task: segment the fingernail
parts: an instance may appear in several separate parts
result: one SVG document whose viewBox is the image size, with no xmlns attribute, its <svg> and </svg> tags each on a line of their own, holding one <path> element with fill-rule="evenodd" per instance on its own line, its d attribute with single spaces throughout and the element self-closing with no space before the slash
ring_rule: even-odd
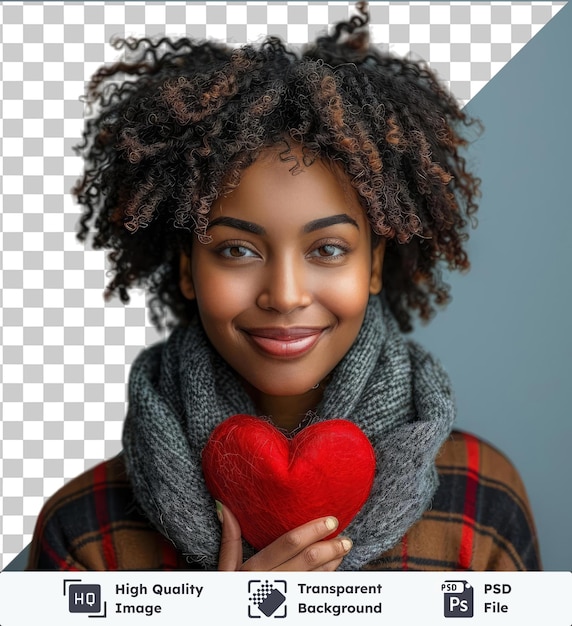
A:
<svg viewBox="0 0 572 626">
<path fill-rule="evenodd" d="M 353 545 L 352 541 L 348 538 L 345 538 L 341 540 L 342 546 L 345 552 L 349 552 Z"/>
<path fill-rule="evenodd" d="M 215 499 L 217 517 L 218 517 L 220 523 L 222 524 L 223 522 L 223 506 L 221 502 Z"/>
<path fill-rule="evenodd" d="M 325 521 L 326 528 L 329 530 L 334 530 L 338 525 L 338 520 L 334 517 L 327 517 Z"/>
</svg>

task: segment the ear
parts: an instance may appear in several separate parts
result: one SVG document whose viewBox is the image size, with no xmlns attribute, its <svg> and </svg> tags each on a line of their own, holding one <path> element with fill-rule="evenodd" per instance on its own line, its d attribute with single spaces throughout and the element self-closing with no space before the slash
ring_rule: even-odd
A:
<svg viewBox="0 0 572 626">
<path fill-rule="evenodd" d="M 192 277 L 191 260 L 183 251 L 180 256 L 180 279 L 179 284 L 181 292 L 186 299 L 191 300 L 195 300 L 195 292 Z"/>
<path fill-rule="evenodd" d="M 380 293 L 382 288 L 382 274 L 384 257 L 386 244 L 386 240 L 380 237 L 372 249 L 372 259 L 369 292 L 372 296 Z"/>
</svg>

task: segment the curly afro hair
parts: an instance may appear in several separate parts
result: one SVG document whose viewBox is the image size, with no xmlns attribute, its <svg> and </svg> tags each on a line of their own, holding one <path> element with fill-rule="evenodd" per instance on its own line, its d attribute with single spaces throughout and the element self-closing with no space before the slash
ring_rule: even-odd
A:
<svg viewBox="0 0 572 626">
<path fill-rule="evenodd" d="M 120 39 L 115 46 L 128 52 L 131 60 L 98 69 L 87 88 L 86 101 L 97 112 L 86 121 L 82 143 L 76 149 L 85 159 L 85 172 L 72 191 L 83 209 L 78 238 L 85 241 L 93 224 L 93 247 L 110 249 L 111 278 L 105 295 L 118 294 L 123 302 L 129 302 L 128 289 L 136 285 L 148 289 L 151 320 L 159 328 L 169 316 L 177 323 L 188 323 L 197 311 L 179 290 L 179 260 L 181 251 L 205 241 L 211 204 L 239 184 L 242 171 L 266 148 L 285 142 L 282 159 L 292 160 L 292 174 L 300 167 L 288 146 L 294 143 L 302 145 L 305 165 L 319 157 L 341 165 L 357 193 L 374 232 L 387 240 L 383 275 L 384 295 L 403 331 L 411 331 L 414 312 L 425 321 L 449 298 L 449 286 L 441 280 L 441 267 L 464 270 L 470 266 L 465 248 L 467 226 L 477 208 L 480 181 L 468 172 L 460 150 L 468 143 L 461 131 L 473 123 L 425 64 L 388 55 L 369 45 L 367 6 L 359 3 L 360 13 L 295 54 L 276 37 L 268 37 L 263 43 L 235 48 L 212 42 L 196 42 L 189 39 Z"/>
</svg>

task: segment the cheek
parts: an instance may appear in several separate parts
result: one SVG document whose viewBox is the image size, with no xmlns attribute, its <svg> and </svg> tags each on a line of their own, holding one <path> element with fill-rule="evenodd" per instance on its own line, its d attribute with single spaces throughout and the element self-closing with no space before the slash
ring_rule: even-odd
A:
<svg viewBox="0 0 572 626">
<path fill-rule="evenodd" d="M 214 271 L 199 271 L 195 272 L 195 286 L 197 306 L 204 324 L 208 324 L 208 320 L 221 323 L 232 320 L 238 314 L 247 307 L 252 298 L 250 281 L 241 280 L 236 274 L 232 275 L 228 272 Z"/>
<path fill-rule="evenodd" d="M 359 271 L 343 272 L 330 280 L 322 280 L 316 294 L 320 301 L 341 320 L 357 319 L 361 324 L 369 298 L 369 285 L 370 271 L 365 269 Z"/>
</svg>

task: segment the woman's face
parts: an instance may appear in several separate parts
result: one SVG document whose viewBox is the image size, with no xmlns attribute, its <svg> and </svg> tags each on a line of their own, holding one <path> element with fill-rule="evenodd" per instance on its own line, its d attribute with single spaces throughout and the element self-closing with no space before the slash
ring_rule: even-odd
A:
<svg viewBox="0 0 572 626">
<path fill-rule="evenodd" d="M 281 162 L 275 150 L 269 150 L 244 171 L 239 186 L 212 206 L 208 231 L 212 241 L 208 244 L 193 243 L 191 259 L 183 255 L 181 262 L 181 289 L 186 298 L 196 300 L 201 321 L 208 338 L 217 351 L 244 380 L 261 393 L 273 396 L 294 396 L 305 393 L 328 375 L 351 347 L 362 324 L 369 295 L 380 292 L 384 242 L 372 248 L 370 227 L 356 194 L 342 171 L 319 160 L 294 176 L 290 171 L 292 162 Z"/>
</svg>

